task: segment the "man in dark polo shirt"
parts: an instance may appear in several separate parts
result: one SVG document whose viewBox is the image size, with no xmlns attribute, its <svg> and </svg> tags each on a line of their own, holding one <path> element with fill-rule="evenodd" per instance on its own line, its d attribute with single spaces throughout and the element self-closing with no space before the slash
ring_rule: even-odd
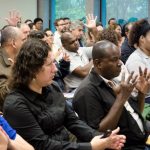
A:
<svg viewBox="0 0 150 150">
<path fill-rule="evenodd" d="M 119 49 L 112 43 L 108 41 L 100 41 L 94 45 L 92 54 L 94 66 L 90 73 L 83 81 L 78 88 L 73 99 L 73 105 L 74 109 L 78 114 L 81 119 L 85 121 L 88 125 L 97 130 L 101 132 L 106 132 L 107 128 L 113 130 L 118 126 L 120 127 L 120 134 L 124 134 L 127 138 L 124 149 L 133 150 L 145 150 L 145 143 L 147 139 L 148 135 L 147 130 L 142 117 L 141 114 L 143 110 L 145 99 L 145 94 L 148 86 L 149 74 L 147 75 L 146 69 L 144 70 L 144 74 L 139 67 L 140 75 L 137 79 L 137 75 L 133 77 L 133 71 L 129 76 L 129 77 L 125 82 L 125 73 L 123 73 L 121 82 L 119 86 L 115 86 L 111 80 L 116 77 L 120 74 L 122 64 L 120 60 L 121 56 Z M 137 98 L 131 97 L 131 93 L 135 85 L 139 92 Z"/>
</svg>

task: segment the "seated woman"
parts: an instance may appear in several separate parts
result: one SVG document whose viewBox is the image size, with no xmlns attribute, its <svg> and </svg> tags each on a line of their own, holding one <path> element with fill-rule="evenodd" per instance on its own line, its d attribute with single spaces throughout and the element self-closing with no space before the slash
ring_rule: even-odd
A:
<svg viewBox="0 0 150 150">
<path fill-rule="evenodd" d="M 63 58 L 57 62 L 55 58 L 54 61 L 54 62 L 57 68 L 57 72 L 55 72 L 55 75 L 53 80 L 55 80 L 59 85 L 62 91 L 62 92 L 66 92 L 64 88 L 64 84 L 62 80 L 63 80 L 63 79 L 69 72 L 70 63 L 70 59 L 68 55 L 64 52 L 63 53 Z M 50 47 L 51 49 L 52 47 L 52 52 L 54 53 L 53 48 L 53 47 L 54 46 L 50 45 L 49 38 L 50 33 L 47 30 L 48 34 L 42 31 L 32 31 L 28 37 L 29 38 L 36 38 L 41 39 L 47 42 Z M 57 55 L 59 54 L 55 55 L 54 55 L 54 59 Z"/>
<path fill-rule="evenodd" d="M 122 147 L 125 141 L 125 137 L 122 135 L 115 135 L 120 129 L 116 129 L 108 138 L 100 139 L 101 136 L 97 136 L 103 134 L 91 128 L 86 124 L 80 120 L 68 106 L 60 89 L 57 83 L 52 80 L 57 69 L 53 62 L 54 58 L 50 48 L 47 43 L 41 40 L 37 39 L 28 39 L 22 46 L 12 68 L 12 74 L 9 82 L 9 86 L 11 90 L 7 96 L 4 105 L 4 116 L 12 127 L 26 140 L 37 150 L 42 150 L 40 149 L 49 150 L 71 150 L 69 149 L 78 150 L 84 149 L 89 150 L 102 150 L 108 148 L 114 149 L 118 149 Z M 77 138 L 86 143 L 74 143 L 68 142 L 69 139 L 67 130 L 77 136 Z"/>
<path fill-rule="evenodd" d="M 135 74 L 139 74 L 138 69 L 138 68 L 140 65 L 142 69 L 146 67 L 148 68 L 148 73 L 150 70 L 150 36 L 150 26 L 147 19 L 142 19 L 135 22 L 134 23 L 130 31 L 129 38 L 129 40 L 128 41 L 131 46 L 134 46 L 134 44 L 137 44 L 138 48 L 130 55 L 126 63 L 126 67 L 127 67 L 129 74 L 133 69 L 135 72 Z M 150 105 L 150 86 L 147 91 L 145 99 L 145 103 L 149 103 Z M 139 91 L 135 91 L 135 96 L 137 96 L 138 92 Z"/>
<path fill-rule="evenodd" d="M 12 129 L 4 118 L 0 116 L 0 150 L 5 150 L 9 149 L 10 150 L 34 150 L 34 148 L 29 144 L 20 136 L 16 133 L 16 130 Z"/>
</svg>

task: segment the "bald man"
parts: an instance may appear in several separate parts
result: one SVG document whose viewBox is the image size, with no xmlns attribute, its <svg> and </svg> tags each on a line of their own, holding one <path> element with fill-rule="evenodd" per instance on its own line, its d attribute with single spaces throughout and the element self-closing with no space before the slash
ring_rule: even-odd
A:
<svg viewBox="0 0 150 150">
<path fill-rule="evenodd" d="M 9 26 L 4 29 L 1 36 L 1 40 L 0 55 L 0 111 L 3 111 L 3 104 L 6 96 L 9 91 L 8 84 L 8 80 L 10 73 L 11 69 L 11 65 L 8 59 L 9 58 L 11 58 L 13 61 L 14 59 L 23 43 L 24 43 L 25 39 L 25 37 L 23 33 L 19 28 L 15 27 L 13 27 Z"/>
<path fill-rule="evenodd" d="M 112 43 L 108 41 L 100 41 L 94 45 L 92 55 L 93 59 L 94 67 L 88 76 L 84 80 L 77 89 L 77 90 L 73 99 L 73 107 L 81 119 L 85 121 L 88 125 L 97 130 L 101 132 L 106 132 L 107 128 L 113 130 L 119 126 L 120 128 L 120 134 L 124 134 L 126 137 L 126 141 L 125 146 L 121 149 L 136 150 L 144 150 L 146 146 L 144 146 L 148 136 L 147 130 L 143 119 L 141 114 L 143 110 L 145 99 L 145 94 L 148 86 L 148 82 L 143 75 L 144 75 L 140 69 L 140 75 L 141 75 L 138 79 L 139 82 L 136 81 L 137 75 L 132 79 L 133 72 L 125 82 L 125 74 L 122 75 L 122 79 L 120 85 L 114 85 L 110 80 L 116 77 L 120 74 L 122 64 L 120 60 L 121 56 L 119 49 Z M 135 86 L 139 90 L 139 94 L 137 98 L 131 97 L 131 92 Z M 150 74 L 146 77 L 149 79 Z"/>
<path fill-rule="evenodd" d="M 25 23 L 21 24 L 18 24 L 17 27 L 20 28 L 20 29 L 23 33 L 25 37 L 25 39 L 26 41 L 29 34 L 30 34 L 30 30 L 29 26 Z"/>
<path fill-rule="evenodd" d="M 64 78 L 64 81 L 66 86 L 66 90 L 69 92 L 77 88 L 83 80 L 88 74 L 93 64 L 93 60 L 89 61 L 89 60 L 92 56 L 92 47 L 80 47 L 79 49 L 79 44 L 78 39 L 74 35 L 69 32 L 66 32 L 62 34 L 61 39 L 62 44 L 65 50 L 64 50 L 69 56 L 70 54 L 70 71 L 68 75 Z"/>
</svg>

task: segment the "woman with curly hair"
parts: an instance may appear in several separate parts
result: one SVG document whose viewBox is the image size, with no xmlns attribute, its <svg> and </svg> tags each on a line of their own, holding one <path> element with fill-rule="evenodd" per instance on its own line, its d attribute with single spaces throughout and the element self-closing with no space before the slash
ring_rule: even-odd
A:
<svg viewBox="0 0 150 150">
<path fill-rule="evenodd" d="M 114 30 L 121 35 L 122 31 L 121 25 L 116 23 L 114 24 L 108 25 L 110 26 L 106 29 L 109 30 Z"/>
<path fill-rule="evenodd" d="M 130 31 L 129 37 L 129 41 L 128 41 L 131 46 L 134 46 L 134 44 L 137 44 L 138 48 L 131 54 L 126 63 L 126 66 L 130 74 L 133 69 L 135 72 L 135 74 L 139 74 L 138 69 L 140 65 L 142 69 L 146 67 L 147 67 L 149 73 L 150 69 L 150 26 L 148 22 L 149 21 L 145 19 L 141 19 L 141 20 L 134 22 L 134 23 Z M 150 88 L 148 88 L 146 95 L 145 103 L 150 103 Z M 137 96 L 137 91 L 135 91 L 135 96 Z"/>
<path fill-rule="evenodd" d="M 108 138 L 100 139 L 101 136 L 96 136 L 97 135 L 101 135 L 101 133 L 89 127 L 87 124 L 80 120 L 68 106 L 62 93 L 58 85 L 52 80 L 57 69 L 53 62 L 54 58 L 50 48 L 46 42 L 38 39 L 28 39 L 22 46 L 12 68 L 12 73 L 9 84 L 11 90 L 9 94 L 7 95 L 4 106 L 4 116 L 12 127 L 26 140 L 37 150 L 71 150 L 69 149 L 78 150 L 85 149 L 98 150 L 102 150 L 107 148 L 116 149 L 121 149 L 125 141 L 125 137 L 121 135 L 115 135 L 120 129 L 116 129 Z M 86 143 L 73 143 L 69 142 L 69 138 L 67 130 L 76 135 L 79 140 Z M 95 135 L 96 137 L 93 139 Z"/>
</svg>

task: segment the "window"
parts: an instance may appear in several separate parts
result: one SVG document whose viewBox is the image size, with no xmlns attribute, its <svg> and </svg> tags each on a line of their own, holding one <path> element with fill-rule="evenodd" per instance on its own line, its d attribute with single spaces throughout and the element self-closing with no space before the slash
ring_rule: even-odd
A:
<svg viewBox="0 0 150 150">
<path fill-rule="evenodd" d="M 118 23 L 122 26 L 128 22 L 133 22 L 140 19 L 144 18 L 148 19 L 148 0 L 106 0 L 106 26 L 107 28 L 108 20 L 111 18 L 115 18 L 117 22 Z"/>
<path fill-rule="evenodd" d="M 63 18 L 67 17 L 71 19 L 71 22 L 75 20 L 82 19 L 84 21 L 85 21 L 86 11 L 86 0 L 55 0 L 55 19 L 63 17 L 61 18 Z"/>
</svg>

